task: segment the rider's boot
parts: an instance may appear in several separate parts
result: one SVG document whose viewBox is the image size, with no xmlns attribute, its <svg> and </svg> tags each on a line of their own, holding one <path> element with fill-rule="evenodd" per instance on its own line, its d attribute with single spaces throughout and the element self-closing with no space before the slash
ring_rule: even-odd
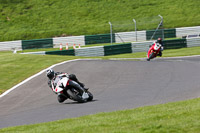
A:
<svg viewBox="0 0 200 133">
<path fill-rule="evenodd" d="M 162 56 L 162 52 L 160 51 L 158 54 L 158 56 L 162 57 L 160 56 Z"/>
<path fill-rule="evenodd" d="M 82 96 L 83 100 L 84 99 L 90 98 L 89 97 L 88 93 L 84 92 Z"/>
</svg>

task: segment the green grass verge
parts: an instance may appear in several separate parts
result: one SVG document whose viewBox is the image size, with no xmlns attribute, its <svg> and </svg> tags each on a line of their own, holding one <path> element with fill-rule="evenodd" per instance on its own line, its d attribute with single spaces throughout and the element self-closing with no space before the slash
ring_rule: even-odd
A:
<svg viewBox="0 0 200 133">
<path fill-rule="evenodd" d="M 34 133 L 38 132 L 47 133 L 56 133 L 60 132 L 75 133 L 200 133 L 200 117 L 199 113 L 200 111 L 200 107 L 199 98 L 191 100 L 158 105 L 142 107 L 134 109 L 128 110 L 118 111 L 107 113 L 99 113 L 94 115 L 90 115 L 77 118 L 65 119 L 52 122 L 31 125 L 23 126 L 13 127 L 2 129 L 0 129 L 0 132 L 11 133 L 21 132 Z"/>
<path fill-rule="evenodd" d="M 196 26 L 200 25 L 200 17 L 199 10 L 200 0 L 161 0 L 139 0 L 141 1 L 133 0 L 72 0 L 74 1 L 67 0 L 63 1 L 63 0 L 16 0 L 0 0 L 0 41 L 19 40 L 25 40 L 56 37 L 55 36 L 83 35 L 102 34 L 110 32 L 110 25 L 108 24 L 109 20 L 113 25 L 113 32 L 128 31 L 134 31 L 134 24 L 132 20 L 135 19 L 137 22 L 137 30 L 155 29 L 160 21 L 160 17 L 158 17 L 159 14 L 163 16 L 164 20 L 164 24 L 165 28 L 185 27 L 192 26 Z"/>
<path fill-rule="evenodd" d="M 52 55 L 54 56 L 44 55 L 46 56 L 40 55 L 27 55 L 17 54 L 13 54 L 10 52 L 0 52 L 0 58 L 1 62 L 0 73 L 1 77 L 0 84 L 0 94 L 12 87 L 18 83 L 29 77 L 34 74 L 39 72 L 39 71 L 48 67 L 56 63 L 58 63 L 67 60 L 75 59 L 78 57 L 68 56 L 60 56 Z"/>
</svg>

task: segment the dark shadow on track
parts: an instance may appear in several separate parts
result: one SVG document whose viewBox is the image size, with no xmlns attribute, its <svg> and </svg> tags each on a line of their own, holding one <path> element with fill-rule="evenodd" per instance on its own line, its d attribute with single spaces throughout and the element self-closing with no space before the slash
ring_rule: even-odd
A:
<svg viewBox="0 0 200 133">
<path fill-rule="evenodd" d="M 72 102 L 64 102 L 59 104 L 67 104 L 65 105 L 70 104 L 84 104 L 97 101 L 99 100 L 91 100 L 93 101 L 83 102 L 85 103 Z"/>
</svg>

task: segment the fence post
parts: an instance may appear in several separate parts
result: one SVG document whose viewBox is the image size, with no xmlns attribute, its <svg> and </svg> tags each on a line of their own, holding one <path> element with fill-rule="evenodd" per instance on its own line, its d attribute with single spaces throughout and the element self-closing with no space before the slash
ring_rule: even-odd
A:
<svg viewBox="0 0 200 133">
<path fill-rule="evenodd" d="M 161 15 L 157 15 L 161 18 L 161 25 L 159 26 L 162 26 L 162 40 L 164 40 L 164 30 L 163 21 L 163 17 Z"/>
<path fill-rule="evenodd" d="M 159 28 L 160 27 L 162 26 L 163 28 L 163 17 L 160 15 L 157 16 L 161 17 L 161 20 L 158 26 L 152 36 L 150 40 L 152 40 L 155 34 Z M 162 38 L 164 41 L 164 28 L 162 31 Z"/>
<path fill-rule="evenodd" d="M 111 42 L 111 46 L 113 41 L 112 38 L 112 24 L 113 23 L 109 22 L 110 26 L 110 32 Z"/>
<path fill-rule="evenodd" d="M 135 24 L 135 29 L 136 39 L 136 43 L 137 41 L 137 31 L 136 20 L 134 18 L 133 21 Z"/>
</svg>

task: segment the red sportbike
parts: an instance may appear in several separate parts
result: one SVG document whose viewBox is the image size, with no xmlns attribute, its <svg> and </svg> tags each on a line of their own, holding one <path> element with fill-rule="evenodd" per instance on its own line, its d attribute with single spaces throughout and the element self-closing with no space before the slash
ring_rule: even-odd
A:
<svg viewBox="0 0 200 133">
<path fill-rule="evenodd" d="M 152 46 L 151 44 L 149 51 L 148 49 L 147 57 L 147 61 L 151 61 L 149 60 L 155 58 L 160 51 L 162 46 L 161 44 L 155 42 Z"/>
</svg>

